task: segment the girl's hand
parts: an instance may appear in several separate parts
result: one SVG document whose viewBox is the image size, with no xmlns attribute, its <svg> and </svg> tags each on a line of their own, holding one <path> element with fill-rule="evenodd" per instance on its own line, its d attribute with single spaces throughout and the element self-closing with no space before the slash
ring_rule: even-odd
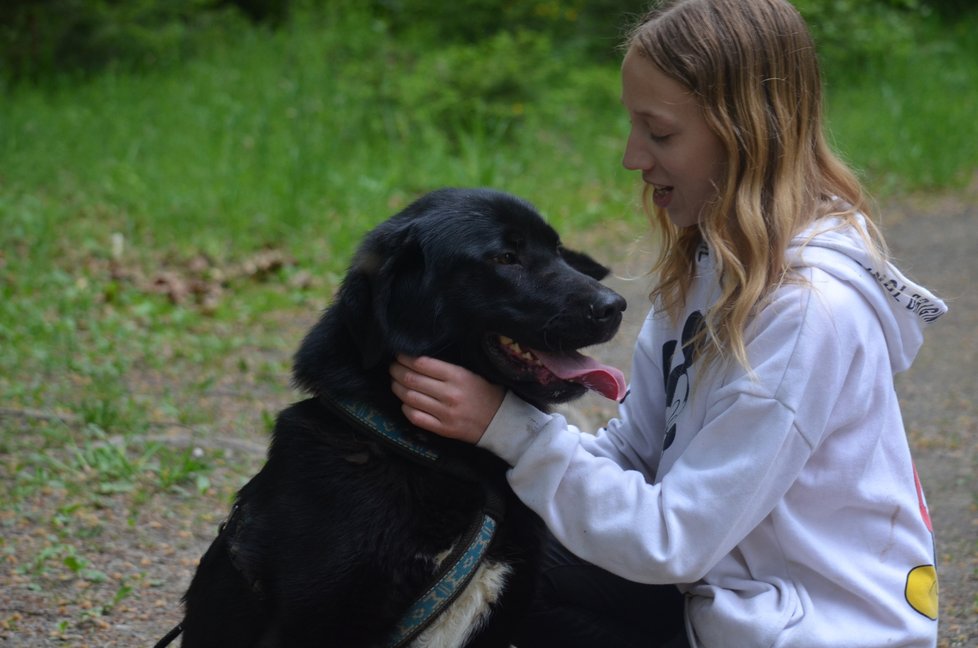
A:
<svg viewBox="0 0 978 648">
<path fill-rule="evenodd" d="M 399 355 L 391 366 L 392 388 L 395 394 L 402 402 L 402 410 L 411 424 L 442 436 L 474 444 L 479 441 L 502 402 L 505 394 L 504 389 L 459 366 L 429 357 L 412 358 L 407 356 Z"/>
</svg>

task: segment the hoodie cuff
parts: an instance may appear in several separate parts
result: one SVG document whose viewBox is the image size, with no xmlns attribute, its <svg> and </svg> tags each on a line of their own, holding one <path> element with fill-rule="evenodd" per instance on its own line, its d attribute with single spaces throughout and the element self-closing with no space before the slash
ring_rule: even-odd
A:
<svg viewBox="0 0 978 648">
<path fill-rule="evenodd" d="M 488 450 L 505 461 L 511 466 L 515 465 L 534 439 L 536 433 L 552 419 L 552 415 L 543 412 L 524 401 L 511 391 L 507 391 L 503 401 L 477 445 L 477 446 Z"/>
</svg>

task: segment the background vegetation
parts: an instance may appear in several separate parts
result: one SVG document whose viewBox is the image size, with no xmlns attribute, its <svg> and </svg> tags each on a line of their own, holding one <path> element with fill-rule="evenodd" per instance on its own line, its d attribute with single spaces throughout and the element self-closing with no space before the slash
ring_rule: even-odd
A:
<svg viewBox="0 0 978 648">
<path fill-rule="evenodd" d="M 121 507 L 134 525 L 146 502 L 158 497 L 208 494 L 226 499 L 237 481 L 214 493 L 212 477 L 224 456 L 150 440 L 162 425 L 207 431 L 215 413 L 198 404 L 230 380 L 275 391 L 264 420 L 287 399 L 288 356 L 305 324 L 326 304 L 360 234 L 426 190 L 447 185 L 492 185 L 530 198 L 570 240 L 618 240 L 643 228 L 636 178 L 620 169 L 619 161 L 627 124 L 618 101 L 617 43 L 641 2 L 422 0 L 247 1 L 179 0 L 12 0 L 0 6 L 0 502 L 0 524 L 11 526 L 41 492 L 51 502 L 38 519 L 43 540 L 18 568 L 32 578 L 60 570 L 98 582 L 85 553 L 100 533 L 98 525 L 84 526 L 84 511 Z M 817 37 L 826 72 L 832 138 L 879 197 L 959 188 L 972 181 L 977 166 L 978 18 L 967 0 L 798 0 Z M 6 538 L 0 547 L 10 557 L 19 550 Z M 129 592 L 121 582 L 107 608 Z"/>
</svg>

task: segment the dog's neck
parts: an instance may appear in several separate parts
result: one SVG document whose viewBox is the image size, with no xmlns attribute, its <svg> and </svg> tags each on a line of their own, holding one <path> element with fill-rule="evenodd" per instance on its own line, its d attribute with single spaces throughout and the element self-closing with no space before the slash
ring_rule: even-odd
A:
<svg viewBox="0 0 978 648">
<path fill-rule="evenodd" d="M 372 349 L 369 364 L 365 358 L 361 340 L 357 340 L 347 325 L 339 306 L 335 305 L 326 311 L 306 337 L 295 356 L 293 379 L 295 386 L 314 396 L 328 394 L 334 397 L 365 402 L 385 415 L 394 419 L 403 420 L 400 408 L 400 402 L 391 390 L 389 368 L 394 359 L 394 352 L 385 348 Z"/>
</svg>

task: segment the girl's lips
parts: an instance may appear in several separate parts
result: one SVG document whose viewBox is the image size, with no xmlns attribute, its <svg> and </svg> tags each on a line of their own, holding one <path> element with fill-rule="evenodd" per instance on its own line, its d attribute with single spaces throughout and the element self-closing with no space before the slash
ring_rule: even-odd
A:
<svg viewBox="0 0 978 648">
<path fill-rule="evenodd" d="M 673 191 L 673 187 L 652 185 L 654 189 L 652 197 L 653 203 L 658 207 L 665 210 L 669 205 L 671 203 Z"/>
</svg>

